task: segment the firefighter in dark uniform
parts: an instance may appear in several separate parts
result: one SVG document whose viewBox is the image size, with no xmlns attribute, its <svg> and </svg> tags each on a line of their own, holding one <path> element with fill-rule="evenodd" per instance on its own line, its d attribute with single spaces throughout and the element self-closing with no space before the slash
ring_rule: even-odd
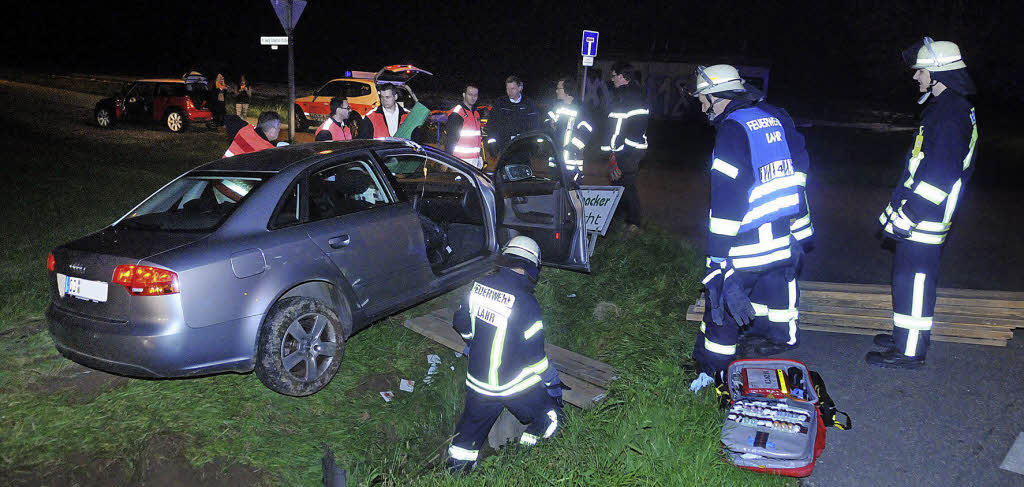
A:
<svg viewBox="0 0 1024 487">
<path fill-rule="evenodd" d="M 315 130 L 314 141 L 331 141 L 352 140 L 352 131 L 348 124 L 351 111 L 347 98 L 338 96 L 331 99 L 330 106 L 331 115 Z"/>
<path fill-rule="evenodd" d="M 764 343 L 755 350 L 760 355 L 772 355 L 797 347 L 799 338 L 797 326 L 799 298 L 796 271 L 803 248 L 794 233 L 810 228 L 805 192 L 809 159 L 803 146 L 803 140 L 786 111 L 763 102 L 761 92 L 743 81 L 734 66 L 717 65 L 697 68 L 691 93 L 699 98 L 702 108 L 717 131 L 710 170 L 711 198 L 707 252 L 706 310 L 692 355 L 702 375 L 694 383 L 695 389 L 709 384 L 716 373 L 723 371 L 735 357 L 739 334 L 762 338 Z M 807 225 L 800 222 L 806 215 Z"/>
<path fill-rule="evenodd" d="M 594 128 L 587 109 L 579 104 L 576 99 L 578 89 L 576 80 L 570 77 L 565 77 L 558 80 L 556 84 L 555 92 L 558 105 L 548 112 L 546 121 L 552 130 L 553 140 L 562 147 L 562 156 L 572 180 L 578 184 L 582 184 L 584 167 L 584 151 L 592 136 Z"/>
<path fill-rule="evenodd" d="M 463 471 L 472 467 L 478 459 L 480 449 L 491 427 L 506 407 L 521 422 L 528 425 L 520 440 L 521 445 L 534 445 L 539 439 L 552 437 L 562 419 L 562 389 L 555 366 L 549 363 L 545 350 L 542 311 L 533 291 L 540 269 L 540 251 L 535 241 L 526 236 L 515 236 L 502 251 L 499 270 L 476 281 L 453 318 L 453 326 L 466 341 L 469 361 L 464 410 L 456 428 L 456 434 L 448 451 L 447 465 L 451 471 Z"/>
<path fill-rule="evenodd" d="M 975 150 L 978 138 L 975 109 L 966 97 L 976 92 L 957 44 L 946 41 L 934 41 L 926 37 L 904 52 L 904 59 L 915 72 L 913 77 L 923 94 L 918 103 L 927 104 L 905 167 L 888 205 L 879 218 L 884 236 L 895 241 L 892 277 L 893 333 L 875 336 L 875 343 L 885 351 L 868 353 L 865 358 L 870 365 L 891 368 L 917 368 L 924 364 L 930 340 L 942 248 L 969 180 L 975 168 Z"/>
<path fill-rule="evenodd" d="M 616 214 L 624 214 L 627 232 L 631 235 L 639 232 L 642 221 L 642 214 L 639 196 L 636 186 L 636 180 L 640 162 L 644 159 L 648 145 L 646 134 L 648 124 L 649 110 L 641 92 L 637 70 L 629 64 L 620 62 L 613 65 L 611 72 L 611 79 L 614 89 L 606 123 L 607 136 L 600 150 L 609 153 L 609 177 L 611 184 L 625 187 Z"/>
</svg>

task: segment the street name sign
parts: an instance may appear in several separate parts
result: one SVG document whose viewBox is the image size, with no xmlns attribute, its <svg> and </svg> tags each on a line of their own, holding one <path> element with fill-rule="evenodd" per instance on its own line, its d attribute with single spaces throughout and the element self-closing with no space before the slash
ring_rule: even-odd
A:
<svg viewBox="0 0 1024 487">
<path fill-rule="evenodd" d="M 288 36 L 261 36 L 260 41 L 261 45 L 268 45 L 272 46 L 283 45 L 288 45 Z"/>
</svg>

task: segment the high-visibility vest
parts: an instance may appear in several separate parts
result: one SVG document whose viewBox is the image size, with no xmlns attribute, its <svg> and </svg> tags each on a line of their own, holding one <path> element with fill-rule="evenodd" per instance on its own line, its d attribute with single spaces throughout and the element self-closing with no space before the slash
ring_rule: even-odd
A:
<svg viewBox="0 0 1024 487">
<path fill-rule="evenodd" d="M 267 149 L 274 148 L 273 144 L 262 137 L 257 133 L 254 126 L 250 125 L 246 125 L 237 133 L 228 149 L 227 149 L 222 158 L 230 157 L 236 155 L 261 151 Z"/>
<path fill-rule="evenodd" d="M 314 138 L 322 131 L 326 130 L 330 132 L 333 141 L 346 140 L 352 140 L 352 135 L 350 129 L 343 124 L 340 124 L 334 121 L 332 117 L 328 117 L 323 124 L 320 125 L 314 134 Z"/>
<path fill-rule="evenodd" d="M 390 137 L 391 133 L 388 128 L 384 114 L 382 112 L 383 108 L 379 106 L 379 108 L 368 113 L 367 112 L 366 118 L 370 120 L 372 124 L 374 132 L 374 138 L 381 138 Z M 409 112 L 400 113 L 399 121 L 399 125 L 404 122 Z M 396 132 L 399 127 L 395 127 Z"/>
<path fill-rule="evenodd" d="M 463 108 L 462 104 L 458 104 L 448 114 L 459 114 L 463 119 L 463 123 L 460 131 L 459 138 L 453 150 L 453 155 L 464 160 L 469 160 L 476 159 L 481 157 L 481 125 L 479 113 L 474 110 L 468 110 Z"/>
</svg>

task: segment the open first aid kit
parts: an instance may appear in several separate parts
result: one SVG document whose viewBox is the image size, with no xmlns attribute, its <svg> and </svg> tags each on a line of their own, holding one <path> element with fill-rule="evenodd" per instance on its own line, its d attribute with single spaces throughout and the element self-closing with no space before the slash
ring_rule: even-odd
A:
<svg viewBox="0 0 1024 487">
<path fill-rule="evenodd" d="M 784 359 L 745 359 L 732 362 L 723 376 L 716 379 L 718 392 L 722 400 L 722 406 L 728 410 L 720 438 L 726 455 L 736 465 L 745 469 L 793 477 L 805 477 L 811 474 L 816 460 L 825 448 L 825 431 L 827 426 L 834 426 L 840 429 L 850 429 L 853 425 L 848 415 L 837 410 L 818 374 L 811 371 L 801 362 Z M 837 421 L 840 414 L 846 418 L 844 422 Z"/>
</svg>

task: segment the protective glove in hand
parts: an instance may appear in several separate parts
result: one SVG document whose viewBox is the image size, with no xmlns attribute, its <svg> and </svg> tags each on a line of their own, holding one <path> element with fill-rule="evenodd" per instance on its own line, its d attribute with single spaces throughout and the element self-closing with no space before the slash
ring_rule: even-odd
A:
<svg viewBox="0 0 1024 487">
<path fill-rule="evenodd" d="M 724 310 L 722 306 L 722 301 L 723 271 L 718 263 L 709 261 L 708 268 L 708 272 L 702 282 L 706 288 L 705 299 L 705 306 L 710 312 L 712 323 L 717 326 L 722 326 L 724 322 Z"/>
<path fill-rule="evenodd" d="M 608 166 L 609 170 L 609 176 L 611 181 L 616 181 L 622 178 L 622 172 L 617 163 L 616 157 L 613 153 L 610 157 Z"/>
<path fill-rule="evenodd" d="M 559 381 L 555 383 L 546 385 L 546 391 L 549 396 L 552 397 L 559 406 L 560 407 L 564 407 L 564 402 L 562 389 L 562 385 Z"/>
<path fill-rule="evenodd" d="M 749 324 L 755 317 L 755 311 L 748 296 L 741 287 L 737 278 L 725 280 L 723 287 L 722 299 L 728 309 L 729 312 L 737 323 L 744 325 Z"/>
</svg>

